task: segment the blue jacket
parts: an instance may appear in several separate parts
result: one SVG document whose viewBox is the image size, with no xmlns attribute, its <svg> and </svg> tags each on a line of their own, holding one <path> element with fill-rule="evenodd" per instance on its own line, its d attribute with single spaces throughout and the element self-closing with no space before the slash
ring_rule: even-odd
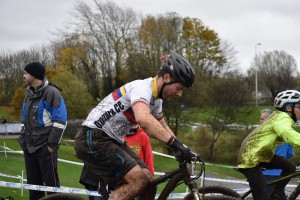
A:
<svg viewBox="0 0 300 200">
<path fill-rule="evenodd" d="M 294 154 L 294 148 L 290 145 L 288 143 L 284 143 L 276 148 L 275 153 L 277 155 L 284 157 L 288 159 L 292 157 Z M 263 170 L 263 175 L 274 176 L 279 176 L 281 174 L 282 170 L 280 169 L 265 169 L 267 170 Z"/>
<path fill-rule="evenodd" d="M 44 78 L 42 85 L 35 91 L 33 87 L 29 87 L 25 90 L 26 96 L 23 103 L 22 110 L 22 122 L 24 125 L 24 129 L 21 134 L 19 138 L 19 142 L 23 150 L 27 150 L 29 153 L 33 153 L 38 149 L 46 145 L 54 148 L 58 148 L 61 139 L 65 128 L 67 123 L 67 113 L 65 104 L 64 100 L 61 95 L 57 86 L 53 84 L 48 82 L 47 78 Z"/>
</svg>

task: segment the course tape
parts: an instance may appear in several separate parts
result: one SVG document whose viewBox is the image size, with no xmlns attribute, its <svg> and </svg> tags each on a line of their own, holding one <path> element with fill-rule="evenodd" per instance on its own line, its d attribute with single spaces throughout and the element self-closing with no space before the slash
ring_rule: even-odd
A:
<svg viewBox="0 0 300 200">
<path fill-rule="evenodd" d="M 53 192 L 64 193 L 80 194 L 94 196 L 100 196 L 97 191 L 91 191 L 83 189 L 74 188 L 70 187 L 56 187 L 44 186 L 38 185 L 26 184 L 11 182 L 0 181 L 0 187 L 16 188 L 32 190 L 43 191 Z"/>
<path fill-rule="evenodd" d="M 24 189 L 40 191 L 46 191 L 51 192 L 64 193 L 79 194 L 83 195 L 96 196 L 100 196 L 97 191 L 90 191 L 83 189 L 74 188 L 68 187 L 54 187 L 35 185 L 25 184 L 10 182 L 0 181 L 0 187 L 16 188 L 20 188 Z M 186 193 L 173 193 L 169 195 L 168 199 L 176 199 L 185 197 L 188 194 Z M 156 199 L 158 196 L 159 195 L 156 195 Z"/>
<path fill-rule="evenodd" d="M 83 189 L 74 188 L 66 187 L 54 187 L 44 186 L 25 184 L 10 182 L 8 182 L 0 181 L 0 187 L 11 187 L 15 186 L 15 188 L 20 188 L 34 190 L 47 191 L 54 192 L 52 191 L 59 192 L 68 193 L 81 194 L 93 196 L 101 196 L 95 191 L 91 191 Z M 205 181 L 221 182 L 232 183 L 248 185 L 248 181 L 233 180 L 214 178 L 205 177 Z M 16 151 L 9 148 L 5 146 L 0 146 L 6 151 L 0 151 L 0 152 L 11 153 L 23 154 L 23 151 Z M 79 162 L 62 159 L 58 159 L 58 161 L 71 164 L 83 166 L 83 163 Z M 185 193 L 172 193 L 169 197 L 170 199 L 183 197 L 187 194 Z M 175 158 L 176 157 L 165 154 L 154 151 L 151 152 L 154 154 L 175 159 Z M 234 168 L 234 166 L 224 165 L 215 165 L 217 164 L 206 163 L 206 165 L 213 165 L 228 168 Z M 18 176 L 14 176 L 7 175 L 0 173 L 0 176 L 4 176 L 18 179 L 22 179 L 22 177 Z M 154 172 L 155 175 L 163 175 L 166 173 L 164 172 Z M 297 186 L 297 185 L 288 184 L 286 187 L 291 187 L 293 188 Z M 240 190 L 245 191 L 245 188 Z"/>
</svg>

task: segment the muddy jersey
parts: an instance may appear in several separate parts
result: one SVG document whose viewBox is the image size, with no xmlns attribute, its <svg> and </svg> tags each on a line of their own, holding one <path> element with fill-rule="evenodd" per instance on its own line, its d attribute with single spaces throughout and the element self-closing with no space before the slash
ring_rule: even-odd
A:
<svg viewBox="0 0 300 200">
<path fill-rule="evenodd" d="M 158 99 L 158 95 L 155 78 L 150 78 L 142 80 L 137 80 L 126 84 L 118 89 L 114 91 L 102 100 L 89 114 L 87 118 L 82 125 L 87 127 L 100 129 L 113 138 L 122 144 L 124 141 L 124 135 L 129 132 L 133 124 L 136 124 L 134 114 L 132 109 L 132 105 L 138 102 L 141 102 L 149 105 L 151 114 L 158 119 L 162 117 L 162 100 Z"/>
</svg>

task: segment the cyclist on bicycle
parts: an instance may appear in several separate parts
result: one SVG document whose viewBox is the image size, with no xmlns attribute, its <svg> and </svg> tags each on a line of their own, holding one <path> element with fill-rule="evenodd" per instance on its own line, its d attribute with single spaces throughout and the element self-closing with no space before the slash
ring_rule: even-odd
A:
<svg viewBox="0 0 300 200">
<path fill-rule="evenodd" d="M 106 183 L 122 181 L 122 184 L 118 185 L 109 197 L 109 200 L 128 200 L 140 195 L 144 200 L 143 196 L 146 192 L 146 188 L 152 177 L 144 162 L 124 143 L 124 136 L 131 128 L 133 124 L 139 124 L 149 136 L 154 138 L 169 145 L 176 153 L 178 160 L 191 160 L 191 151 L 176 138 L 171 130 L 165 122 L 162 113 L 162 102 L 173 97 L 181 97 L 184 88 L 190 88 L 194 81 L 194 70 L 188 61 L 173 51 L 171 51 L 164 59 L 160 69 L 155 77 L 142 80 L 138 80 L 128 83 L 114 91 L 100 102 L 89 114 L 87 118 L 82 124 L 82 128 L 77 134 L 75 138 L 75 148 L 76 154 L 87 166 L 104 179 Z"/>
<path fill-rule="evenodd" d="M 283 181 L 276 184 L 271 196 L 268 193 L 265 181 L 261 170 L 262 168 L 271 169 L 282 169 L 281 175 L 284 176 L 295 172 L 296 168 L 294 163 L 286 158 L 276 155 L 275 152 L 276 147 L 285 142 L 286 142 L 294 146 L 300 146 L 300 134 L 291 127 L 300 119 L 300 92 L 293 90 L 287 90 L 277 94 L 274 101 L 274 105 L 277 110 L 263 123 L 246 137 L 241 146 L 238 159 L 238 167 L 248 180 L 250 188 L 252 189 L 252 195 L 255 200 L 261 199 L 265 200 L 272 199 L 278 199 L 277 193 L 282 193 L 289 180 Z"/>
</svg>

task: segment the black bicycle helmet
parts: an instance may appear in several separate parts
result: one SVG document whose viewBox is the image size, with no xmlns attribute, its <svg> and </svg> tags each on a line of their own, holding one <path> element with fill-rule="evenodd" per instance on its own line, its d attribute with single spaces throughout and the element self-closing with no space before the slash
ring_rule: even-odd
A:
<svg viewBox="0 0 300 200">
<path fill-rule="evenodd" d="M 192 87 L 194 81 L 194 77 L 195 73 L 193 68 L 188 61 L 173 51 L 171 51 L 169 52 L 171 53 L 166 55 L 160 70 L 164 70 L 170 73 L 170 75 L 174 78 L 174 82 L 178 82 L 183 84 L 184 86 L 188 88 Z"/>
</svg>

